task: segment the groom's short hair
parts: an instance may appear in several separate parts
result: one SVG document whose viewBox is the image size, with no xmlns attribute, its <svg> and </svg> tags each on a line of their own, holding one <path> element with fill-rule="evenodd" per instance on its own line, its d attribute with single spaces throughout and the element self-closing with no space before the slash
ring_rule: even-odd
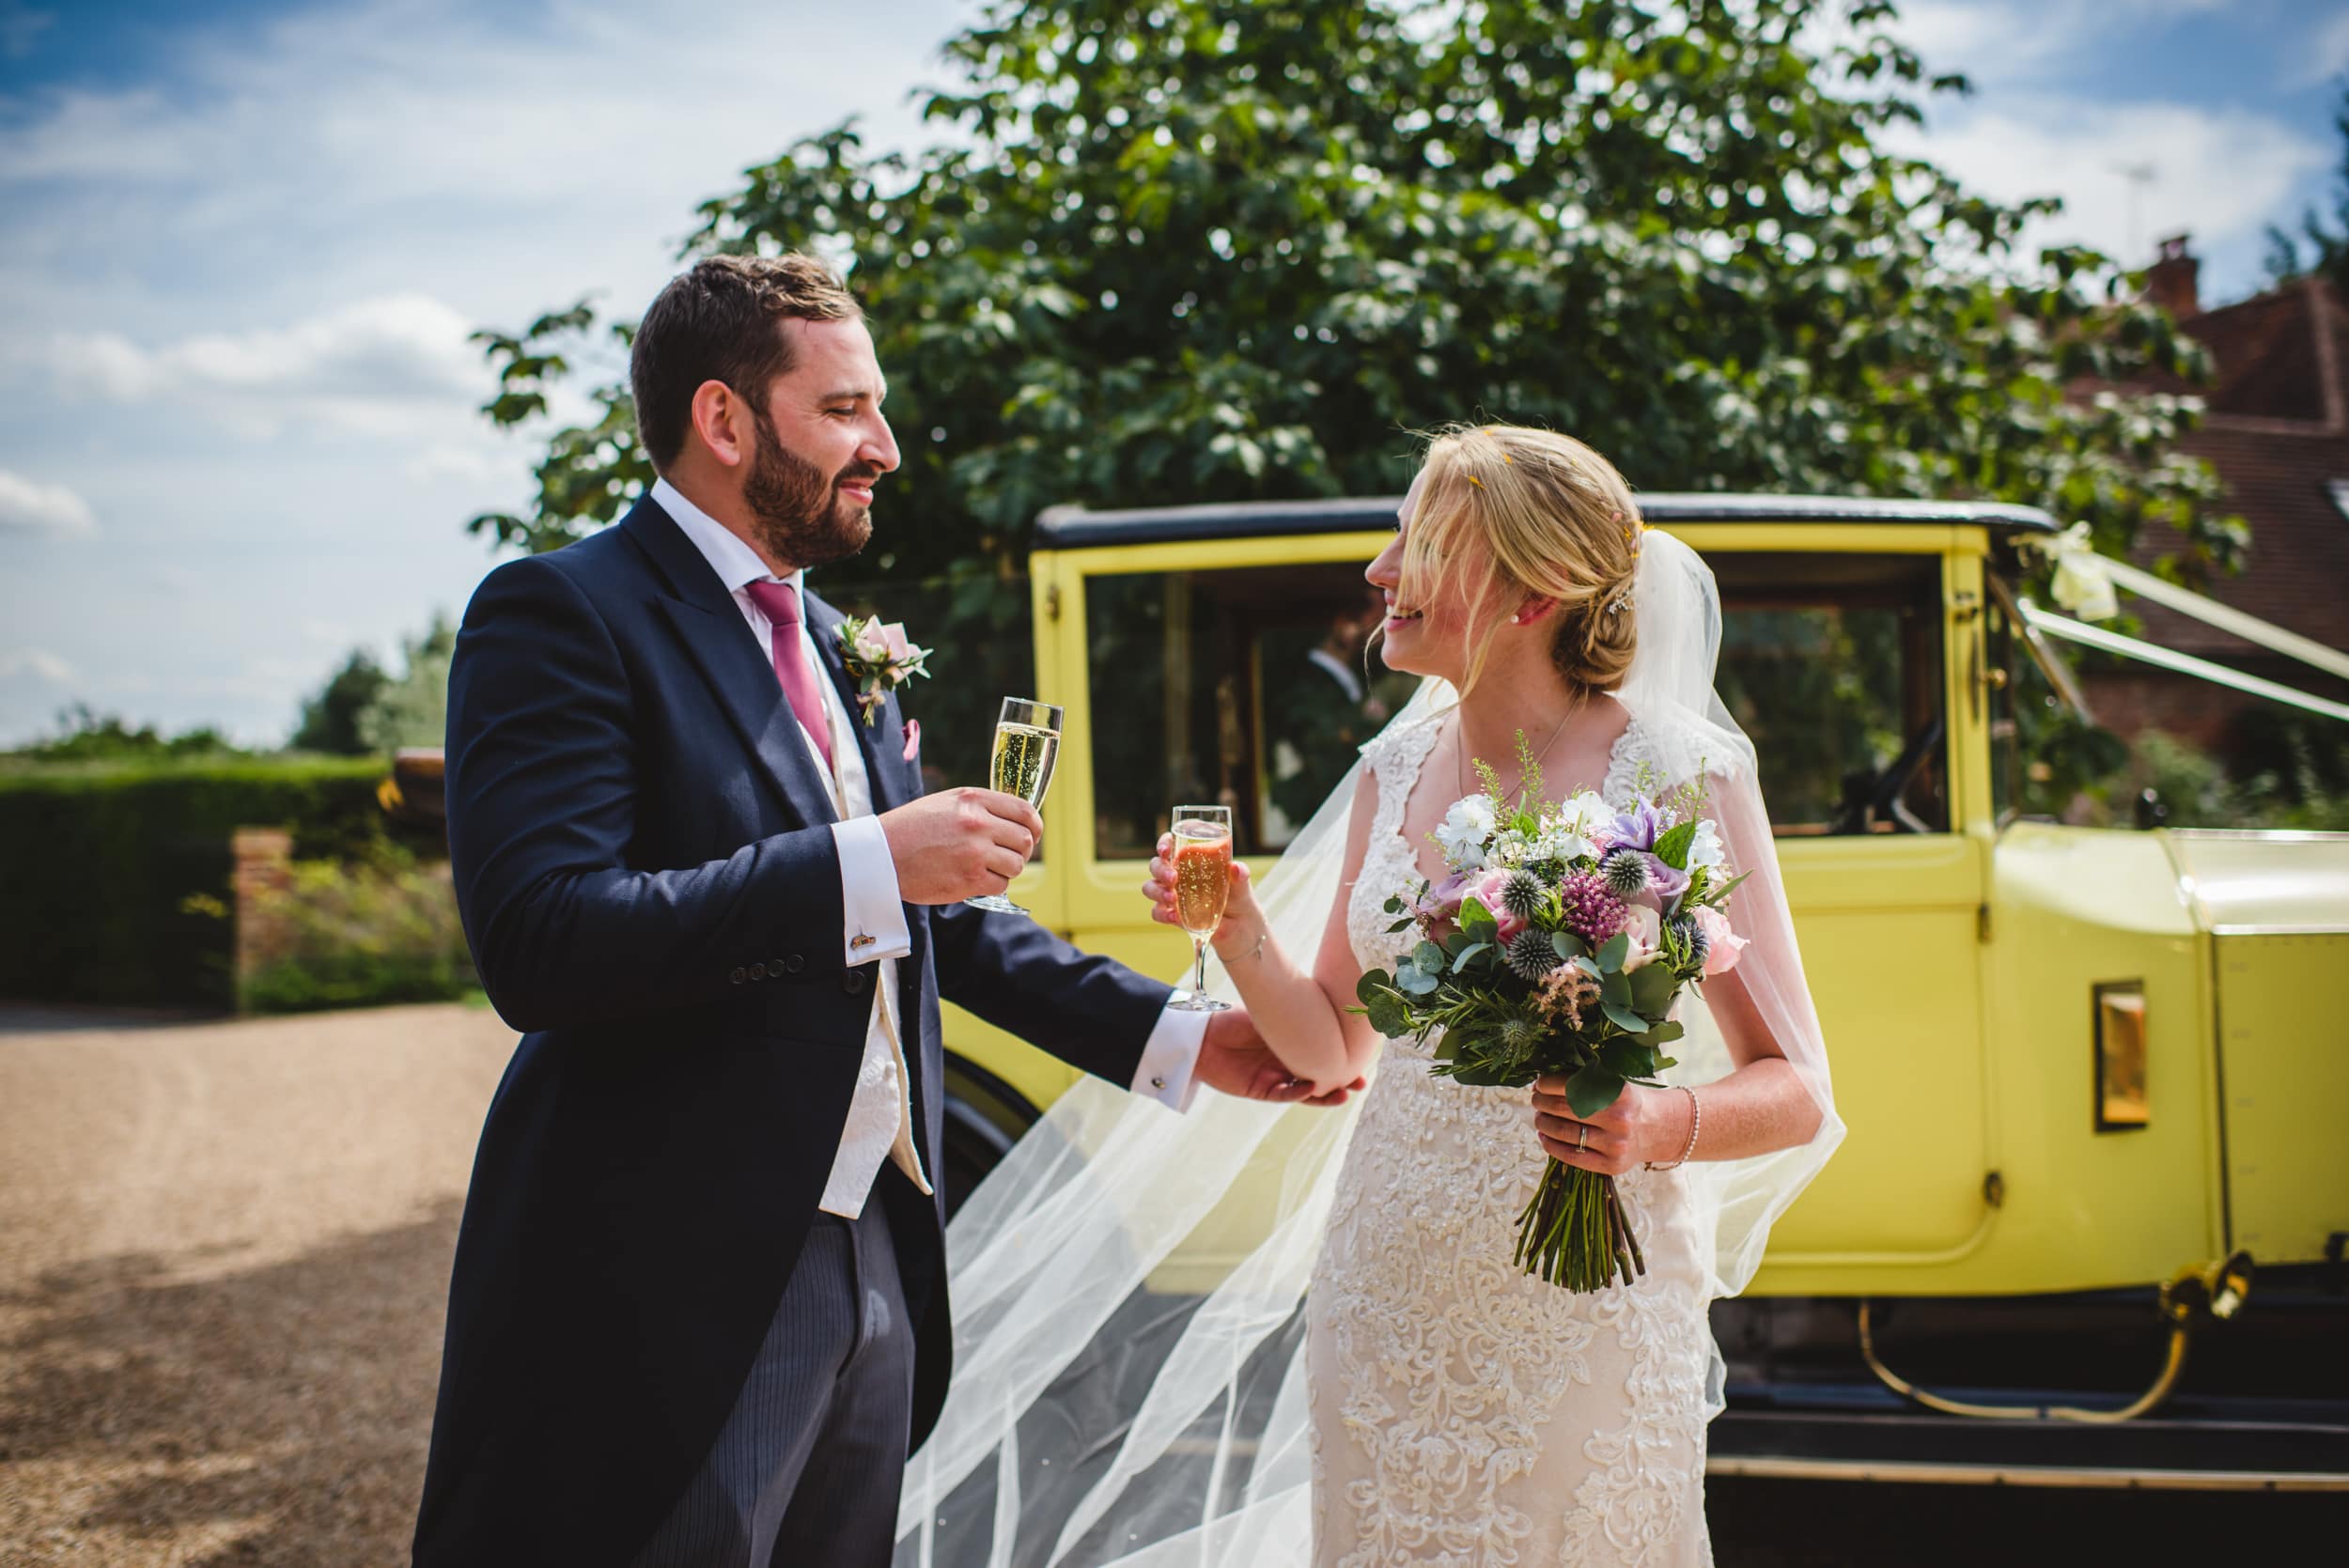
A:
<svg viewBox="0 0 2349 1568">
<path fill-rule="evenodd" d="M 792 367 L 791 341 L 774 325 L 783 318 L 822 321 L 861 318 L 861 308 L 837 273 L 815 256 L 792 253 L 774 257 L 725 255 L 706 257 L 668 283 L 645 314 L 631 347 L 630 380 L 641 440 L 656 469 L 667 467 L 684 447 L 694 393 L 706 380 L 722 380 L 763 412 L 769 384 Z"/>
</svg>

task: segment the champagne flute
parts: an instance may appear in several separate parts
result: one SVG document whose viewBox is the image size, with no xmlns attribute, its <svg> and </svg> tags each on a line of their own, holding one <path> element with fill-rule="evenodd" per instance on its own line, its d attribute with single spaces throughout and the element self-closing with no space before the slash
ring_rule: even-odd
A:
<svg viewBox="0 0 2349 1568">
<path fill-rule="evenodd" d="M 990 787 L 1002 793 L 1015 795 L 1039 811 L 1051 780 L 1060 746 L 1063 708 L 1025 698 L 1005 698 L 1003 703 L 990 758 Z M 1027 914 L 1027 909 L 1001 894 L 982 894 L 964 901 L 972 906 L 994 911 Z"/>
<path fill-rule="evenodd" d="M 1209 1012 L 1227 1010 L 1228 1005 L 1206 993 L 1205 969 L 1208 939 L 1222 921 L 1229 896 L 1233 843 L 1232 809 L 1219 805 L 1176 805 L 1172 817 L 1172 861 L 1177 922 L 1194 941 L 1194 990 L 1168 1003 L 1173 1010 Z"/>
</svg>

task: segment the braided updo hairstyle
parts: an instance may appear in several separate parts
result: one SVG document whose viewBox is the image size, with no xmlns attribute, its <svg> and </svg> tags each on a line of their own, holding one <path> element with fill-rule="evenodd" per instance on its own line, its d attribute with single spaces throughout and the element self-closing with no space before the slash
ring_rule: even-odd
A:
<svg viewBox="0 0 2349 1568">
<path fill-rule="evenodd" d="M 1541 596 L 1558 602 L 1553 658 L 1571 687 L 1585 693 L 1612 691 L 1626 675 L 1637 645 L 1636 608 L 1630 598 L 1643 522 L 1628 485 L 1610 462 L 1578 440 L 1549 431 L 1521 427 L 1456 425 L 1436 435 L 1425 458 L 1421 491 L 1405 542 L 1398 598 L 1411 604 L 1445 573 L 1465 572 L 1472 624 L 1485 628 L 1469 650 L 1462 693 L 1473 687 L 1509 613 L 1527 597 Z"/>
</svg>

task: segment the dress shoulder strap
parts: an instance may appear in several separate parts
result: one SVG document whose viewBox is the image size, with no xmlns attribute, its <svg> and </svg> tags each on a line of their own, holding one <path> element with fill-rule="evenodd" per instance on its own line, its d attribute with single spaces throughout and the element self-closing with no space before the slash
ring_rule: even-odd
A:
<svg viewBox="0 0 2349 1568">
<path fill-rule="evenodd" d="M 1364 762 L 1377 779 L 1377 812 L 1373 827 L 1377 833 L 1400 833 L 1406 805 L 1423 767 L 1440 732 L 1440 717 L 1431 717 L 1391 724 L 1361 747 Z"/>
</svg>

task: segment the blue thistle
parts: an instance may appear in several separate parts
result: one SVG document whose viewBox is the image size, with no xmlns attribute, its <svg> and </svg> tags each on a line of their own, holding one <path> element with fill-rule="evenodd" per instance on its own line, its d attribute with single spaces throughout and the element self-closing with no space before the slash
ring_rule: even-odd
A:
<svg viewBox="0 0 2349 1568">
<path fill-rule="evenodd" d="M 1624 846 L 1610 851 L 1600 862 L 1599 872 L 1610 892 L 1620 898 L 1631 898 L 1645 890 L 1649 880 L 1648 856 L 1642 851 Z"/>
</svg>

